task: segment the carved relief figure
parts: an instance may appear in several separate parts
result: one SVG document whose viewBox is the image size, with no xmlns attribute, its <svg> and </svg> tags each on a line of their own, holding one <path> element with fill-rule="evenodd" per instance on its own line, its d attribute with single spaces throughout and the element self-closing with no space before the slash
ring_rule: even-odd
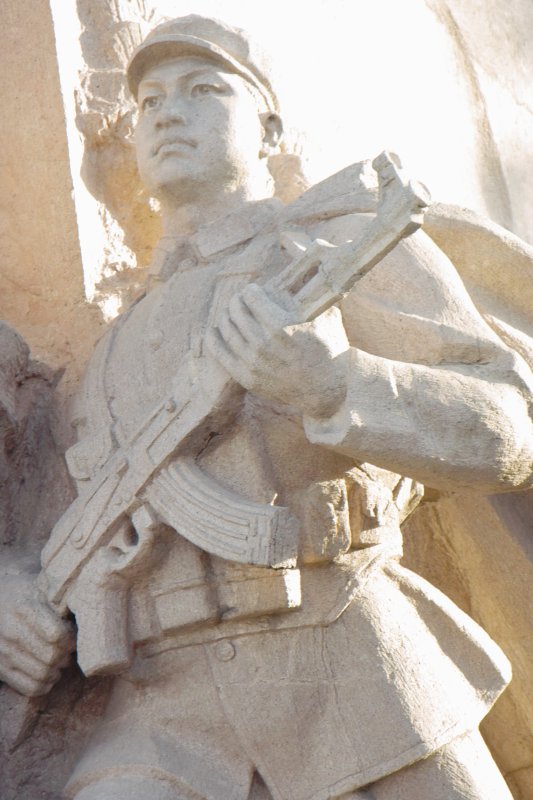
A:
<svg viewBox="0 0 533 800">
<path fill-rule="evenodd" d="M 283 125 L 265 61 L 244 32 L 194 15 L 158 26 L 133 55 L 128 80 L 140 108 L 135 140 L 141 177 L 162 208 L 165 233 L 154 255 L 149 292 L 114 324 L 95 350 L 75 411 L 80 440 L 66 455 L 79 496 L 57 524 L 44 551 L 39 582 L 47 615 L 74 613 L 78 628 L 78 660 L 85 674 L 117 673 L 110 704 L 64 792 L 77 800 L 237 800 L 263 797 L 277 800 L 503 799 L 511 796 L 476 728 L 510 678 L 508 661 L 489 636 L 438 591 L 398 563 L 402 552 L 400 524 L 421 499 L 422 486 L 499 491 L 532 485 L 533 430 L 528 410 L 533 380 L 526 362 L 493 332 L 474 305 L 450 260 L 419 227 L 428 195 L 405 179 L 397 160 L 387 154 L 333 176 L 286 207 L 275 199 L 266 157 L 279 147 Z M 50 647 L 50 668 L 35 674 L 25 667 L 30 636 L 21 628 L 20 642 L 9 656 L 24 680 L 16 680 L 1 660 L 2 678 L 29 695 L 45 692 L 54 678 L 60 647 Z"/>
</svg>

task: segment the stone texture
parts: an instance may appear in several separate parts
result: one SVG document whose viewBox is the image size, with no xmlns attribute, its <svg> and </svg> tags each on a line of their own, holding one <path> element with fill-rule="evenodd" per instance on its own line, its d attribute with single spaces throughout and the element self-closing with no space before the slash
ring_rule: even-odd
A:
<svg viewBox="0 0 533 800">
<path fill-rule="evenodd" d="M 52 21 L 47 3 L 14 2 L 5 4 L 3 9 L 4 27 L 1 61 L 1 88 L 7 123 L 1 129 L 2 171 L 0 317 L 12 324 L 25 336 L 35 357 L 43 359 L 53 367 L 69 368 L 63 383 L 66 393 L 71 392 L 91 350 L 99 328 L 99 315 L 86 305 L 65 130 L 63 106 L 59 87 Z"/>
<path fill-rule="evenodd" d="M 31 359 L 27 345 L 15 331 L 4 323 L 0 323 L 0 487 L 0 546 L 2 613 L 4 618 L 15 597 L 11 583 L 21 571 L 31 573 L 38 572 L 40 550 L 47 538 L 50 527 L 72 499 L 72 490 L 61 454 L 61 448 L 54 434 L 56 409 L 54 391 L 61 372 Z M 0 690 L 0 796 L 5 800 L 24 797 L 57 800 L 74 762 L 76 748 L 81 747 L 92 719 L 101 711 L 105 697 L 105 685 L 81 683 L 78 669 L 71 666 L 44 704 L 41 698 L 27 699 L 3 686 Z M 0 637 L 1 666 L 5 669 L 6 632 L 3 627 Z"/>
<path fill-rule="evenodd" d="M 533 110 L 533 59 L 531 55 L 530 35 L 533 23 L 533 10 L 528 0 L 515 0 L 504 7 L 494 0 L 490 3 L 476 2 L 466 4 L 452 0 L 447 0 L 448 22 L 451 36 L 460 38 L 479 89 L 479 97 L 485 108 L 486 126 L 492 139 L 493 150 L 499 162 L 498 173 L 503 183 L 503 191 L 508 195 L 512 219 L 508 227 L 527 241 L 533 242 L 531 196 L 529 189 L 532 179 L 531 160 L 521 154 L 529 151 Z"/>
<path fill-rule="evenodd" d="M 406 563 L 444 591 L 468 613 L 478 620 L 502 647 L 513 663 L 513 681 L 482 725 L 483 734 L 496 757 L 516 797 L 528 799 L 531 793 L 530 766 L 532 759 L 530 693 L 531 669 L 531 609 L 528 597 L 532 574 L 530 536 L 532 494 L 524 493 L 483 497 L 446 497 L 422 507 L 405 529 Z"/>
<path fill-rule="evenodd" d="M 6 211 L 6 247 L 9 282 L 5 317 L 19 326 L 40 358 L 69 369 L 61 394 L 67 397 L 91 350 L 100 324 L 82 305 L 81 259 L 87 239 L 81 238 L 81 254 L 77 240 L 67 167 L 66 139 L 57 137 L 64 127 L 52 46 L 44 52 L 34 47 L 20 59 L 21 76 L 37 68 L 48 76 L 47 90 L 30 101 L 43 112 L 34 120 L 46 122 L 37 138 L 27 123 L 13 83 L 6 88 L 16 132 L 27 130 L 32 135 L 17 142 L 32 157 L 10 162 L 13 207 Z M 465 494 L 453 498 L 428 492 L 435 502 L 423 506 L 409 524 L 410 535 L 406 563 L 428 576 L 492 634 L 514 661 L 515 679 L 484 724 L 483 731 L 517 798 L 529 799 L 531 754 L 527 741 L 531 726 L 530 700 L 525 687 L 529 660 L 526 598 L 531 564 L 524 538 L 530 511 L 529 493 L 486 499 Z M 70 161 L 74 176 L 82 165 L 85 184 L 96 203 L 90 207 L 108 243 L 95 261 L 96 269 L 88 281 L 89 290 L 109 316 L 129 303 L 144 280 L 132 277 L 131 266 L 148 264 L 150 245 L 158 236 L 159 222 L 146 196 L 138 197 L 139 184 L 126 139 L 132 119 L 120 72 L 124 56 L 149 16 L 143 4 L 103 3 L 98 7 L 80 2 L 77 9 L 86 30 L 80 41 L 84 65 L 75 109 L 63 89 L 66 115 L 76 121 L 86 140 L 83 158 L 76 162 L 71 138 Z M 499 47 L 477 14 L 454 3 L 430 4 L 455 47 L 457 75 L 468 89 L 479 150 L 476 156 L 483 202 L 500 221 L 526 234 L 528 199 L 523 192 L 525 170 L 516 168 L 517 135 L 527 141 L 528 105 L 515 103 L 527 91 L 519 79 L 511 86 L 507 57 L 499 51 L 498 72 L 484 54 Z M 461 274 L 480 311 L 502 339 L 528 358 L 529 295 L 513 286 L 528 286 L 530 255 L 524 245 L 496 230 L 478 234 L 467 215 L 458 212 L 432 221 L 428 231 L 455 261 L 454 249 L 460 239 Z M 7 797 L 20 797 L 20 774 L 23 763 L 28 798 L 39 792 L 50 800 L 57 795 L 79 753 L 93 718 L 101 713 L 106 687 L 94 681 L 88 694 L 72 670 L 55 690 L 31 737 L 16 747 L 5 776 Z M 26 528 L 36 514 L 40 524 L 34 538 L 8 523 L 6 536 L 15 542 L 20 534 L 25 554 L 33 552 L 67 501 L 68 490 L 54 490 L 58 505 L 52 504 L 43 517 L 21 496 Z M 299 160 L 273 155 L 278 194 L 290 201 L 306 186 Z M 158 614 L 170 634 L 205 606 L 193 585 L 178 623 L 173 616 L 174 607 L 166 588 L 157 597 Z M 235 455 L 207 456 L 235 490 L 242 483 L 234 458 L 248 447 L 238 436 L 232 445 Z M 241 578 L 228 584 L 231 590 L 222 605 L 246 616 L 249 586 Z M 275 597 L 268 610 L 297 596 L 286 580 L 285 593 L 267 582 L 253 588 L 263 604 Z M 335 515 L 333 540 L 343 541 L 343 496 L 338 487 L 322 485 L 321 494 L 332 498 Z M 70 438 L 63 420 L 52 417 L 53 429 L 41 454 L 58 452 Z M 52 40 L 48 6 L 41 6 L 32 33 L 40 42 Z M 58 168 L 43 171 L 35 181 L 35 152 L 57 153 Z M 131 609 L 141 637 L 149 638 L 154 623 L 143 614 L 143 600 Z M 496 108 L 503 103 L 523 121 L 514 131 L 502 124 Z M 156 252 L 155 265 L 164 279 L 173 255 L 163 248 Z M 25 8 L 8 6 L 9 22 L 16 33 L 24 23 Z M 307 494 L 296 507 L 301 514 L 307 506 L 316 514 L 321 501 Z M 27 304 L 44 283 L 53 285 L 55 294 Z M 30 495 L 42 480 L 43 463 L 36 457 Z M 504 254 L 506 269 L 500 277 L 497 259 L 489 259 L 491 248 Z M 47 210 L 42 225 L 35 225 L 32 203 Z M 20 726 L 20 711 L 10 709 L 7 726 Z M 51 307 L 59 296 L 65 312 L 59 322 Z M 527 10 L 518 2 L 513 12 L 516 19 L 527 19 Z M 75 178 L 78 223 L 85 219 Z M 211 230 L 198 245 L 209 249 L 216 237 Z M 481 279 L 471 265 L 482 261 L 488 276 Z M 124 554 L 130 546 L 127 531 L 118 543 Z M 307 555 L 316 559 L 316 541 L 306 544 Z M 52 373 L 39 371 L 39 380 L 53 384 Z M 13 131 L 6 135 L 6 152 L 13 152 Z M 501 321 L 499 314 L 509 302 L 512 312 Z M 519 43 L 515 21 L 506 23 Z M 267 790 L 256 781 L 253 797 Z M 53 121 L 55 137 L 43 138 Z M 76 269 L 65 269 L 69 252 Z M 134 562 L 127 580 L 139 574 Z M 32 220 L 14 237 L 23 220 Z M 152 337 L 153 353 L 162 344 Z M 53 469 L 49 479 L 62 483 Z M 23 198 L 20 186 L 32 187 Z M 380 508 L 366 500 L 367 510 Z M 227 478 L 228 464 L 232 464 L 232 479 Z M 57 195 L 57 205 L 45 201 Z M 21 283 L 15 288 L 14 270 Z"/>
</svg>

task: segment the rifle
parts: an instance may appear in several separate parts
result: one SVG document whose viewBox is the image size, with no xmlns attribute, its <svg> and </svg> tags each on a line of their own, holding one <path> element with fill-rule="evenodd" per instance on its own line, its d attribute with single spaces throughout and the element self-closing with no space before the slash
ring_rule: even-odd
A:
<svg viewBox="0 0 533 800">
<path fill-rule="evenodd" d="M 214 431 L 231 418 L 241 389 L 217 362 L 207 355 L 190 353 L 174 376 L 172 393 L 154 408 L 128 443 L 115 452 L 102 469 L 79 489 L 79 495 L 56 524 L 43 551 L 40 585 L 49 603 L 62 614 L 74 611 L 78 626 L 78 661 L 85 674 L 122 671 L 131 661 L 127 627 L 127 590 L 132 580 L 145 565 L 159 523 L 166 523 L 203 550 L 231 561 L 280 568 L 296 564 L 298 523 L 284 507 L 252 503 L 221 487 L 198 468 L 193 458 Z M 419 228 L 430 196 L 424 186 L 408 181 L 396 156 L 385 151 L 372 162 L 378 175 L 379 199 L 377 213 L 357 240 L 336 247 L 319 239 L 306 246 L 287 233 L 281 243 L 297 257 L 262 287 L 273 300 L 291 313 L 295 324 L 310 321 L 337 302 L 401 240 Z"/>
</svg>

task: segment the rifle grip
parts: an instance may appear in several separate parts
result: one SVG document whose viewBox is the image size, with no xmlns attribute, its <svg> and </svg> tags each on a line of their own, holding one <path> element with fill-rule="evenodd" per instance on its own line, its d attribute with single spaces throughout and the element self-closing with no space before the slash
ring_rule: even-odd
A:
<svg viewBox="0 0 533 800">
<path fill-rule="evenodd" d="M 78 630 L 77 639 L 77 659 L 80 667 L 86 676 L 109 674 L 118 674 L 128 667 L 131 657 L 128 628 L 128 583 L 118 575 L 111 575 L 104 584 L 93 583 L 85 593 L 80 587 L 68 597 L 68 605 L 75 615 Z"/>
</svg>

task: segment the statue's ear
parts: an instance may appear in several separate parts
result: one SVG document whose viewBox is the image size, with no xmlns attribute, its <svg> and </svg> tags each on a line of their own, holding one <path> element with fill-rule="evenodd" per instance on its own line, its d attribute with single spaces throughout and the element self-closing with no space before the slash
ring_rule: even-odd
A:
<svg viewBox="0 0 533 800">
<path fill-rule="evenodd" d="M 278 150 L 283 134 L 283 126 L 281 118 L 278 114 L 272 112 L 268 112 L 260 115 L 260 119 L 264 131 L 262 145 L 260 152 L 260 157 L 267 157 L 275 154 Z"/>
</svg>

